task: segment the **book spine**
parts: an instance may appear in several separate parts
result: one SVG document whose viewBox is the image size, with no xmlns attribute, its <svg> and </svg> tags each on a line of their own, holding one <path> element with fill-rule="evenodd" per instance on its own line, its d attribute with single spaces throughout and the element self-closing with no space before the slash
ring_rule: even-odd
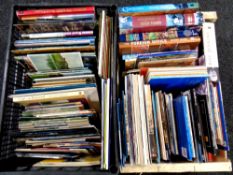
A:
<svg viewBox="0 0 233 175">
<path fill-rule="evenodd" d="M 21 34 L 21 38 L 28 39 L 37 39 L 52 38 L 67 37 L 84 36 L 89 36 L 93 35 L 93 31 L 74 31 L 72 32 L 59 32 L 43 33 L 39 33 L 25 34 Z"/>
<path fill-rule="evenodd" d="M 178 51 L 172 51 L 156 52 L 145 53 L 137 54 L 128 54 L 122 55 L 122 60 L 126 60 L 143 59 L 156 58 L 156 57 L 160 58 L 162 57 L 174 55 L 178 55 L 178 57 L 184 57 L 188 58 L 191 57 L 195 57 L 195 59 L 198 55 L 196 54 L 198 54 L 198 50 L 182 50 Z"/>
<path fill-rule="evenodd" d="M 147 119 L 148 133 L 149 138 L 151 159 L 154 160 L 156 160 L 157 154 L 156 142 L 155 129 L 153 117 L 153 113 L 152 108 L 153 110 L 152 103 L 151 90 L 149 85 L 144 85 L 145 93 L 146 110 Z"/>
<path fill-rule="evenodd" d="M 128 42 L 120 42 L 119 45 L 120 54 L 131 54 L 138 53 L 153 52 L 157 52 L 167 50 L 169 49 L 184 50 L 184 48 L 188 50 L 194 50 L 199 44 L 201 40 L 200 37 L 193 37 L 189 38 L 179 38 L 175 39 L 159 40 L 142 41 Z"/>
<path fill-rule="evenodd" d="M 205 63 L 208 68 L 210 67 L 214 67 L 218 68 L 219 67 L 218 62 L 217 46 L 216 43 L 215 26 L 215 24 L 210 22 L 204 22 L 203 25 L 203 31 L 202 29 L 203 39 L 204 51 L 205 59 Z"/>
<path fill-rule="evenodd" d="M 199 36 L 200 32 L 200 29 L 188 29 L 186 30 L 172 30 L 164 32 L 151 32 L 143 33 L 125 34 L 121 34 L 120 37 L 120 42 L 127 42 L 140 41 L 155 40 L 168 39 L 183 38 L 188 37 L 192 37 Z"/>
<path fill-rule="evenodd" d="M 156 148 L 155 146 L 157 154 L 156 161 L 158 163 L 160 163 L 161 156 L 159 155 L 161 154 L 160 151 L 160 146 L 159 141 L 160 143 L 159 139 L 158 122 L 157 107 L 156 100 L 155 94 L 156 95 L 154 91 L 153 90 L 151 91 L 152 101 L 153 114 L 154 128 L 154 132 L 155 136 Z"/>
<path fill-rule="evenodd" d="M 219 81 L 217 84 L 217 93 L 220 113 L 220 118 L 222 126 L 222 130 L 224 142 L 224 147 L 226 151 L 229 151 L 230 150 L 228 137 L 227 132 L 227 128 L 225 120 L 225 115 L 223 103 L 223 99 L 222 95 L 221 84 Z"/>
<path fill-rule="evenodd" d="M 165 12 L 177 10 L 176 11 L 193 10 L 197 10 L 199 7 L 199 3 L 195 3 L 195 2 L 193 3 L 189 3 L 171 4 L 164 4 L 148 5 L 130 6 L 119 7 L 118 10 L 119 15 L 132 13 L 155 12 Z"/>
<path fill-rule="evenodd" d="M 80 14 L 91 13 L 95 13 L 95 9 L 94 6 L 89 6 L 91 7 L 86 7 L 70 8 L 58 8 L 48 9 L 26 10 L 21 11 L 21 10 L 16 11 L 16 14 L 18 18 L 20 18 L 24 16 L 38 16 L 49 15 L 66 14 Z"/>
<path fill-rule="evenodd" d="M 197 13 L 179 14 L 169 14 L 161 15 L 141 16 L 128 16 L 124 17 L 120 16 L 119 19 L 120 34 L 136 33 L 145 32 L 166 31 L 167 28 L 172 27 L 176 27 L 193 26 L 202 25 L 203 19 L 202 14 L 198 12 Z"/>
</svg>

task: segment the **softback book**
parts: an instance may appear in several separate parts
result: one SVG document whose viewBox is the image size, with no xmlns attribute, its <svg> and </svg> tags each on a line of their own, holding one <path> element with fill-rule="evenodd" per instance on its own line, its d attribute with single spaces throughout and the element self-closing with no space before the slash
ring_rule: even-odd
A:
<svg viewBox="0 0 233 175">
<path fill-rule="evenodd" d="M 153 15 L 149 16 L 120 16 L 119 19 L 119 24 L 120 34 L 138 33 L 143 32 L 145 32 L 166 31 L 167 28 L 176 27 L 193 26 L 197 26 L 202 25 L 203 22 L 202 13 L 196 12 L 196 13 L 176 14 Z"/>
<path fill-rule="evenodd" d="M 199 3 L 195 2 L 192 2 L 190 3 L 169 4 L 156 4 L 146 5 L 128 6 L 123 6 L 118 8 L 118 11 L 119 15 L 124 16 L 140 16 L 153 14 L 174 13 L 178 13 L 180 12 L 185 13 L 189 13 L 197 11 L 199 8 Z"/>
</svg>

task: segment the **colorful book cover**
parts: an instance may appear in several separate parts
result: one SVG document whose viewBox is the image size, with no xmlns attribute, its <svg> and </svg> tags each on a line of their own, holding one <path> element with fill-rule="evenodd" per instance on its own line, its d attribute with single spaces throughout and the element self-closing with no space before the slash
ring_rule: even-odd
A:
<svg viewBox="0 0 233 175">
<path fill-rule="evenodd" d="M 197 58 L 198 54 L 198 50 L 196 49 L 194 50 L 186 50 L 172 51 L 156 52 L 145 53 L 133 54 L 126 54 L 122 55 L 122 60 L 126 61 L 130 60 L 139 59 L 141 60 L 146 59 L 157 58 L 159 61 L 160 59 L 169 58 L 175 56 L 176 58 L 176 56 L 180 58 L 186 58 L 193 57 Z"/>
<path fill-rule="evenodd" d="M 153 32 L 141 33 L 123 34 L 120 35 L 120 42 L 125 42 L 142 41 L 153 40 L 170 39 L 179 38 L 192 37 L 199 36 L 200 34 L 200 28 L 196 28 L 192 29 L 176 30 L 170 30 L 163 32 Z"/>
<path fill-rule="evenodd" d="M 84 68 L 68 70 L 59 70 L 40 72 L 29 72 L 25 74 L 30 77 L 33 80 L 46 78 L 55 77 L 53 78 L 57 77 L 72 76 L 88 75 L 92 74 L 92 71 L 88 69 L 87 70 L 84 66 Z"/>
<path fill-rule="evenodd" d="M 21 20 L 24 22 L 32 22 L 30 21 L 38 22 L 49 21 L 54 20 L 52 21 L 57 20 L 66 20 L 64 21 L 73 20 L 92 20 L 90 19 L 94 20 L 95 18 L 95 14 L 67 14 L 63 15 L 55 15 L 39 16 L 31 16 L 21 17 Z"/>
<path fill-rule="evenodd" d="M 138 33 L 143 32 L 145 32 L 166 31 L 167 28 L 175 27 L 194 26 L 202 25 L 203 20 L 202 13 L 196 12 L 197 13 L 177 14 L 169 14 L 161 15 L 141 16 L 120 16 L 119 19 L 119 24 L 120 34 Z"/>
<path fill-rule="evenodd" d="M 43 46 L 43 47 L 50 46 L 58 46 L 75 45 L 94 45 L 95 41 L 95 37 L 91 36 L 89 37 L 76 37 L 64 38 L 60 38 L 42 39 L 37 39 L 21 40 L 17 40 L 14 42 L 14 46 L 17 47 L 30 47 L 30 48 L 34 47 L 38 47 Z"/>
<path fill-rule="evenodd" d="M 33 69 L 37 71 L 47 71 L 58 70 L 67 69 L 65 70 L 72 69 L 83 68 L 83 63 L 80 52 L 71 52 L 69 53 L 59 53 L 41 54 L 28 54 L 24 59 L 24 60 L 26 63 L 28 65 Z"/>
<path fill-rule="evenodd" d="M 120 42 L 119 44 L 119 48 L 120 54 L 135 54 L 149 52 L 160 52 L 168 50 L 193 50 L 197 48 L 201 41 L 201 38 L 199 37 L 192 37 L 190 38 L 181 38 L 173 39 L 155 40 L 145 41 L 125 42 Z"/>
<path fill-rule="evenodd" d="M 63 86 L 58 86 L 43 88 L 38 88 L 22 89 L 17 89 L 14 91 L 16 95 L 17 94 L 24 94 L 31 93 L 46 92 L 54 91 L 65 90 L 72 89 L 81 88 L 92 87 L 96 87 L 96 84 L 94 83 L 90 83 L 92 84 L 78 84 Z"/>
<path fill-rule="evenodd" d="M 169 4 L 157 4 L 145 5 L 131 6 L 127 6 L 119 7 L 118 9 L 118 13 L 121 15 L 141 15 L 151 13 L 151 14 L 156 13 L 154 14 L 161 13 L 165 12 L 163 13 L 186 12 L 190 12 L 195 11 L 199 9 L 199 3 L 195 2 L 192 2 L 190 3 Z"/>
</svg>

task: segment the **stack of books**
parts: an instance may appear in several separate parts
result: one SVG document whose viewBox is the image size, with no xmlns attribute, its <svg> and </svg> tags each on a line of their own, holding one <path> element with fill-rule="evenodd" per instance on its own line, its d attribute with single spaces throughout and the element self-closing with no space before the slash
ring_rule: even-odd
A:
<svg viewBox="0 0 233 175">
<path fill-rule="evenodd" d="M 119 21 L 119 50 L 123 67 L 123 73 L 122 96 L 118 101 L 118 115 L 119 145 L 120 151 L 119 155 L 122 168 L 127 164 L 134 165 L 150 165 L 154 163 L 169 162 L 209 162 L 223 160 L 227 160 L 227 152 L 229 149 L 222 98 L 221 89 L 216 63 L 217 55 L 214 28 L 214 23 L 210 24 L 205 21 L 201 12 L 198 12 L 199 7 L 199 3 L 186 3 L 182 4 L 171 4 L 132 6 L 118 7 Z"/>
<path fill-rule="evenodd" d="M 14 49 L 12 50 L 15 60 L 19 62 L 27 71 L 25 77 L 28 87 L 25 89 L 16 89 L 10 97 L 14 102 L 24 106 L 24 110 L 19 118 L 17 142 L 19 146 L 15 151 L 18 157 L 29 158 L 39 158 L 39 162 L 33 166 L 87 166 L 100 165 L 101 160 L 101 139 L 100 102 L 97 87 L 97 61 L 95 49 L 95 43 L 96 37 L 93 30 L 96 28 L 95 6 L 85 7 L 59 8 L 45 9 L 20 10 L 16 11 L 18 22 L 14 26 L 14 33 L 17 39 L 14 42 Z"/>
</svg>

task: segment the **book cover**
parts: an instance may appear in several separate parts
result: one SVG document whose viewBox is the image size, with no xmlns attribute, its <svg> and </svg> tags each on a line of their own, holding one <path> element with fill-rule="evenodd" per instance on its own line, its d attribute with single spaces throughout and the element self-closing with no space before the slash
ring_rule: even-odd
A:
<svg viewBox="0 0 233 175">
<path fill-rule="evenodd" d="M 224 144 L 225 150 L 229 151 L 230 150 L 228 137 L 227 133 L 227 129 L 226 125 L 225 116 L 223 102 L 222 91 L 221 87 L 221 83 L 219 81 L 217 84 L 217 92 L 219 103 L 220 114 L 222 126 L 222 130 L 224 139 Z"/>
<path fill-rule="evenodd" d="M 140 67 L 148 67 L 146 66 L 138 66 L 141 64 L 146 64 L 153 65 L 149 67 L 151 67 L 156 66 L 152 64 L 158 62 L 159 62 L 158 64 L 163 62 L 163 61 L 167 63 L 167 62 L 171 62 L 168 60 L 178 60 L 193 58 L 192 60 L 196 60 L 198 56 L 198 51 L 197 49 L 195 50 L 187 50 L 173 51 L 155 52 L 146 53 L 132 54 L 126 54 L 122 55 L 122 58 L 125 62 L 125 68 L 126 70 Z M 182 60 L 184 61 L 186 60 Z"/>
<path fill-rule="evenodd" d="M 166 150 L 164 131 L 162 120 L 161 111 L 161 105 L 162 105 L 160 100 L 160 96 L 159 92 L 156 92 L 155 95 L 156 111 L 156 113 L 158 128 L 159 141 L 160 149 L 161 159 L 166 161 L 167 159 L 168 161 L 168 156 Z"/>
<path fill-rule="evenodd" d="M 131 16 L 144 15 L 152 14 L 169 13 L 176 13 L 183 12 L 181 13 L 188 12 L 193 12 L 199 9 L 199 3 L 195 2 L 192 2 L 190 3 L 169 4 L 155 4 L 147 5 L 129 6 L 123 6 L 118 8 L 118 11 L 119 15 L 123 16 L 128 15 L 128 16 L 133 15 Z"/>
<path fill-rule="evenodd" d="M 166 31 L 167 28 L 175 27 L 194 26 L 202 25 L 203 20 L 202 15 L 202 13 L 197 12 L 197 13 L 177 14 L 167 14 L 161 15 L 141 16 L 120 16 L 119 19 L 119 24 L 120 34 L 126 34 L 133 33 L 162 31 Z"/>
<path fill-rule="evenodd" d="M 95 46 L 93 45 L 89 45 L 91 46 L 57 46 L 45 47 L 23 48 L 19 48 L 11 50 L 11 52 L 15 55 L 23 55 L 39 53 L 44 53 L 61 52 L 73 52 L 78 51 L 91 52 L 95 51 Z"/>
<path fill-rule="evenodd" d="M 21 34 L 20 37 L 24 39 L 35 39 L 50 38 L 54 38 L 69 37 L 86 36 L 91 36 L 93 35 L 93 31 L 91 30 L 89 31 L 81 31 L 65 32 L 57 32 L 41 33 L 33 33 L 25 34 Z"/>
<path fill-rule="evenodd" d="M 79 37 L 61 38 L 57 38 L 45 39 L 41 39 L 17 40 L 14 42 L 14 46 L 17 48 L 24 48 L 28 47 L 31 48 L 35 47 L 39 47 L 44 46 L 42 47 L 55 46 L 62 46 L 71 45 L 69 46 L 76 45 L 82 45 L 86 46 L 90 45 L 94 45 L 95 39 L 95 37 L 91 36 L 89 37 Z"/>
<path fill-rule="evenodd" d="M 159 94 L 160 108 L 161 117 L 163 129 L 164 138 L 166 153 L 167 160 L 170 160 L 170 155 L 171 157 L 170 150 L 170 144 L 169 140 L 170 130 L 169 131 L 167 116 L 166 111 L 166 107 L 167 107 L 164 102 L 165 102 L 164 97 L 164 95 L 162 91 L 159 91 Z"/>
<path fill-rule="evenodd" d="M 130 42 L 120 42 L 119 45 L 119 50 L 120 54 L 135 54 L 149 52 L 160 52 L 168 50 L 195 50 L 200 43 L 201 42 L 201 38 L 199 37 L 192 37 L 190 38 L 179 38 L 175 39 L 155 40 L 144 41 Z"/>
<path fill-rule="evenodd" d="M 192 143 L 191 139 L 192 139 L 191 131 L 192 129 L 190 124 L 189 126 L 189 119 L 188 119 L 190 116 L 188 104 L 188 100 L 186 96 L 179 96 L 173 99 L 175 100 L 173 100 L 175 115 L 176 115 L 177 127 L 178 133 L 177 131 L 178 137 L 178 143 L 179 155 L 180 155 L 190 161 L 192 161 L 193 157 Z"/>
<path fill-rule="evenodd" d="M 20 23 L 12 25 L 15 27 L 17 33 L 22 34 L 37 33 L 56 32 L 68 32 L 75 31 L 92 30 L 94 29 L 96 22 L 95 20 L 88 20 L 78 21 L 78 22 L 74 20 L 75 21 L 63 21 L 60 20 L 56 21 L 41 22 L 35 23 Z"/>
<path fill-rule="evenodd" d="M 62 20 L 66 21 L 73 20 L 91 20 L 95 19 L 95 14 L 91 13 L 90 14 L 86 13 L 88 14 L 65 14 L 61 15 L 59 14 L 55 15 L 51 15 L 35 16 L 29 16 L 21 17 L 21 21 L 23 21 L 25 23 L 34 21 L 35 22 L 44 22 L 51 21 Z"/>
<path fill-rule="evenodd" d="M 200 28 L 195 28 L 193 29 L 188 29 L 180 30 L 178 29 L 174 30 L 174 29 L 163 32 L 149 32 L 126 34 L 121 34 L 119 37 L 120 42 L 127 42 L 140 41 L 155 40 L 168 39 L 181 38 L 192 37 L 199 36 L 200 34 Z"/>
<path fill-rule="evenodd" d="M 33 70 L 38 71 L 42 71 L 63 70 L 82 68 L 84 67 L 83 64 L 82 58 L 80 52 L 70 52 L 68 53 L 59 53 L 39 54 L 29 54 L 24 57 L 23 58 L 23 59 L 29 67 Z"/>
<path fill-rule="evenodd" d="M 17 89 L 13 92 L 16 94 L 25 94 L 32 93 L 33 96 L 33 93 L 45 92 L 54 91 L 66 90 L 71 89 L 83 88 L 92 87 L 96 87 L 96 84 L 94 83 L 90 83 L 92 84 L 77 84 L 71 85 L 57 86 L 53 87 L 39 88 L 22 89 Z"/>
<path fill-rule="evenodd" d="M 18 10 L 17 9 L 16 14 L 19 19 L 24 16 L 40 16 L 47 15 L 64 14 L 80 14 L 91 13 L 95 13 L 95 7 L 93 6 L 90 6 L 86 7 L 78 7 L 60 8 L 42 9 L 23 10 Z"/>
<path fill-rule="evenodd" d="M 148 133 L 149 143 L 150 149 L 150 153 L 151 159 L 152 161 L 156 161 L 158 155 L 157 151 L 156 138 L 154 122 L 153 111 L 152 103 L 151 90 L 149 85 L 144 85 L 145 95 L 146 114 L 147 119 Z"/>
<path fill-rule="evenodd" d="M 156 101 L 155 93 L 153 90 L 151 91 L 152 101 L 153 113 L 154 129 L 155 136 L 156 146 L 155 148 L 157 153 L 156 162 L 159 163 L 160 163 L 161 158 L 160 154 L 161 156 L 160 148 L 159 133 L 158 124 L 157 109 L 156 110 L 157 106 Z"/>
<path fill-rule="evenodd" d="M 178 149 L 177 132 L 176 124 L 175 119 L 174 109 L 173 104 L 173 95 L 171 94 L 165 94 L 166 113 L 167 114 L 168 126 L 170 132 L 169 133 L 169 139 L 170 145 L 171 150 L 170 150 L 173 155 L 177 155 L 179 154 Z"/>
</svg>

